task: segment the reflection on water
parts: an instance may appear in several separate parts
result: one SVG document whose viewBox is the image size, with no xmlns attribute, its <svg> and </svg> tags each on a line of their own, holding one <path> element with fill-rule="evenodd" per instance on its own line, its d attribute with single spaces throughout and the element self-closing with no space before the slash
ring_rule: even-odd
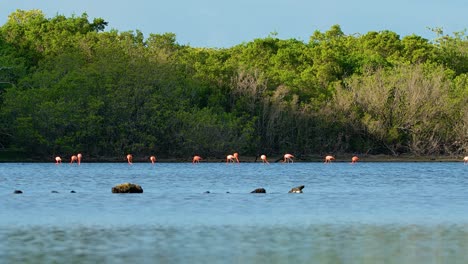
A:
<svg viewBox="0 0 468 264">
<path fill-rule="evenodd" d="M 16 228 L 12 230 L 1 230 L 0 239 L 8 242 L 0 244 L 0 259 L 6 263 L 186 263 L 372 263 L 468 263 L 468 225 L 444 225 L 432 226 L 368 225 L 364 224 L 330 225 L 313 225 L 297 228 L 277 226 L 258 227 L 254 226 L 194 226 L 189 228 L 157 226 L 101 227 L 95 226 L 66 228 L 54 227 L 38 227 Z"/>
</svg>

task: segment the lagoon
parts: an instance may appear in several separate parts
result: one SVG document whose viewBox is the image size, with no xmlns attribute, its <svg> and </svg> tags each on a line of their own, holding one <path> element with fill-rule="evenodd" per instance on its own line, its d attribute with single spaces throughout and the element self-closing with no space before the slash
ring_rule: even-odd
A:
<svg viewBox="0 0 468 264">
<path fill-rule="evenodd" d="M 227 164 L 223 163 L 157 163 L 153 165 L 149 162 L 130 165 L 123 163 L 83 163 L 79 165 L 44 163 L 0 163 L 0 262 L 9 263 L 292 263 L 468 263 L 468 166 L 458 162 L 363 162 L 352 165 L 348 163 L 274 163 L 269 165 L 258 163 Z M 111 187 L 122 182 L 137 183 L 143 187 L 144 194 L 111 194 Z M 288 194 L 288 190 L 299 185 L 305 185 L 304 194 Z M 252 190 L 259 187 L 266 188 L 267 194 L 250 194 Z M 12 194 L 15 189 L 22 190 L 24 194 Z"/>
</svg>

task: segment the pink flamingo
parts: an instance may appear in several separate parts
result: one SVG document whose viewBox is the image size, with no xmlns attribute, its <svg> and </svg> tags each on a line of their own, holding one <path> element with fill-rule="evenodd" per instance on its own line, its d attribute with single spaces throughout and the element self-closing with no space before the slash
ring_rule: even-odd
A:
<svg viewBox="0 0 468 264">
<path fill-rule="evenodd" d="M 265 163 L 269 164 L 269 161 L 268 163 L 266 155 L 261 155 L 260 157 L 263 163 Z"/>
<path fill-rule="evenodd" d="M 357 156 L 353 156 L 352 159 L 352 163 L 351 161 L 352 164 L 356 163 L 359 159 Z"/>
<path fill-rule="evenodd" d="M 56 158 L 55 156 L 55 162 L 56 160 L 55 164 L 59 164 L 60 163 L 61 165 L 62 161 L 61 157 L 57 156 Z"/>
<path fill-rule="evenodd" d="M 72 164 L 72 163 L 77 161 L 78 159 L 78 157 L 74 155 L 70 157 L 72 158 L 71 159 L 70 164 Z"/>
<path fill-rule="evenodd" d="M 201 157 L 196 155 L 196 156 L 193 157 L 192 163 L 194 164 L 195 163 L 199 163 L 201 159 L 202 161 L 202 158 Z"/>
<path fill-rule="evenodd" d="M 290 163 L 289 162 L 293 163 L 293 159 L 291 159 L 295 157 L 291 154 L 285 154 L 284 157 L 283 163 L 284 162 Z"/>
<path fill-rule="evenodd" d="M 128 164 L 130 164 L 131 165 L 133 160 L 133 156 L 130 154 L 129 154 L 126 156 Z"/>
<path fill-rule="evenodd" d="M 463 160 L 464 160 L 464 164 L 467 164 L 468 162 L 468 156 L 465 156 Z"/>
<path fill-rule="evenodd" d="M 226 161 L 226 163 L 231 162 L 233 162 L 234 164 L 235 160 L 238 164 L 239 163 L 238 154 L 239 153 L 235 153 L 232 155 L 228 155 Z"/>
<path fill-rule="evenodd" d="M 154 164 L 156 161 L 156 157 L 154 156 L 150 156 L 150 158 L 149 158 L 152 164 Z"/>
<path fill-rule="evenodd" d="M 328 154 L 325 158 L 325 163 L 331 163 L 333 159 L 334 161 L 335 159 L 333 156 L 329 155 Z"/>
<path fill-rule="evenodd" d="M 232 155 L 228 155 L 226 159 L 226 163 L 233 162 L 234 162 L 234 156 Z"/>
<path fill-rule="evenodd" d="M 77 159 L 78 165 L 80 165 L 82 157 L 82 154 L 80 153 L 77 154 Z"/>
</svg>

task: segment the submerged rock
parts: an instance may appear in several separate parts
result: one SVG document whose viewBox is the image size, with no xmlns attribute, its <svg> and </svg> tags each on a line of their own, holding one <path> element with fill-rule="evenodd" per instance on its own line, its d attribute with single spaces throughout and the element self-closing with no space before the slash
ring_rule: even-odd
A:
<svg viewBox="0 0 468 264">
<path fill-rule="evenodd" d="M 125 183 L 114 186 L 112 189 L 112 193 L 143 193 L 143 190 L 141 186 L 136 184 L 128 183 Z"/>
<path fill-rule="evenodd" d="M 59 192 L 54 190 L 52 191 L 50 192 L 52 193 L 59 193 Z"/>
<path fill-rule="evenodd" d="M 258 188 L 254 190 L 250 193 L 266 193 L 266 190 L 263 188 Z"/>
<path fill-rule="evenodd" d="M 302 190 L 305 186 L 304 185 L 300 185 L 302 186 L 295 187 L 291 189 L 288 193 L 303 193 Z"/>
<path fill-rule="evenodd" d="M 70 193 L 77 193 L 73 190 L 71 190 Z"/>
<path fill-rule="evenodd" d="M 16 190 L 12 193 L 17 194 L 21 194 L 24 193 L 20 190 Z"/>
</svg>

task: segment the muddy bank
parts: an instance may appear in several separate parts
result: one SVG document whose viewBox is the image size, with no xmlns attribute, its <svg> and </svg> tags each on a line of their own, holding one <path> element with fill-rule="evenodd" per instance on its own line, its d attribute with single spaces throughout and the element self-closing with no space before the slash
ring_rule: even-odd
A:
<svg viewBox="0 0 468 264">
<path fill-rule="evenodd" d="M 419 156 L 406 154 L 397 156 L 387 155 L 380 154 L 382 155 L 357 155 L 359 158 L 359 162 L 463 162 L 463 156 Z M 83 162 L 86 163 L 103 162 L 120 163 L 118 162 L 126 163 L 127 161 L 125 155 L 121 157 L 87 157 L 84 153 Z M 324 162 L 325 155 L 295 155 L 294 162 Z M 161 162 L 169 162 L 173 163 L 186 162 L 192 162 L 192 156 L 189 156 L 182 158 L 160 157 L 156 156 L 156 163 Z M 49 160 L 43 158 L 25 159 L 20 158 L 16 159 L 0 159 L 0 162 L 55 162 L 52 156 Z M 336 154 L 333 162 L 351 162 L 351 158 L 356 154 Z M 202 157 L 201 163 L 207 163 L 226 162 L 226 157 Z M 259 156 L 242 156 L 240 153 L 239 158 L 240 162 L 256 162 L 261 163 L 262 161 Z M 133 154 L 133 162 L 140 163 L 151 163 L 150 156 L 140 156 L 137 154 Z M 283 156 L 281 155 L 268 156 L 269 163 L 279 163 L 283 161 Z M 62 156 L 63 163 L 69 162 L 70 157 Z"/>
</svg>

